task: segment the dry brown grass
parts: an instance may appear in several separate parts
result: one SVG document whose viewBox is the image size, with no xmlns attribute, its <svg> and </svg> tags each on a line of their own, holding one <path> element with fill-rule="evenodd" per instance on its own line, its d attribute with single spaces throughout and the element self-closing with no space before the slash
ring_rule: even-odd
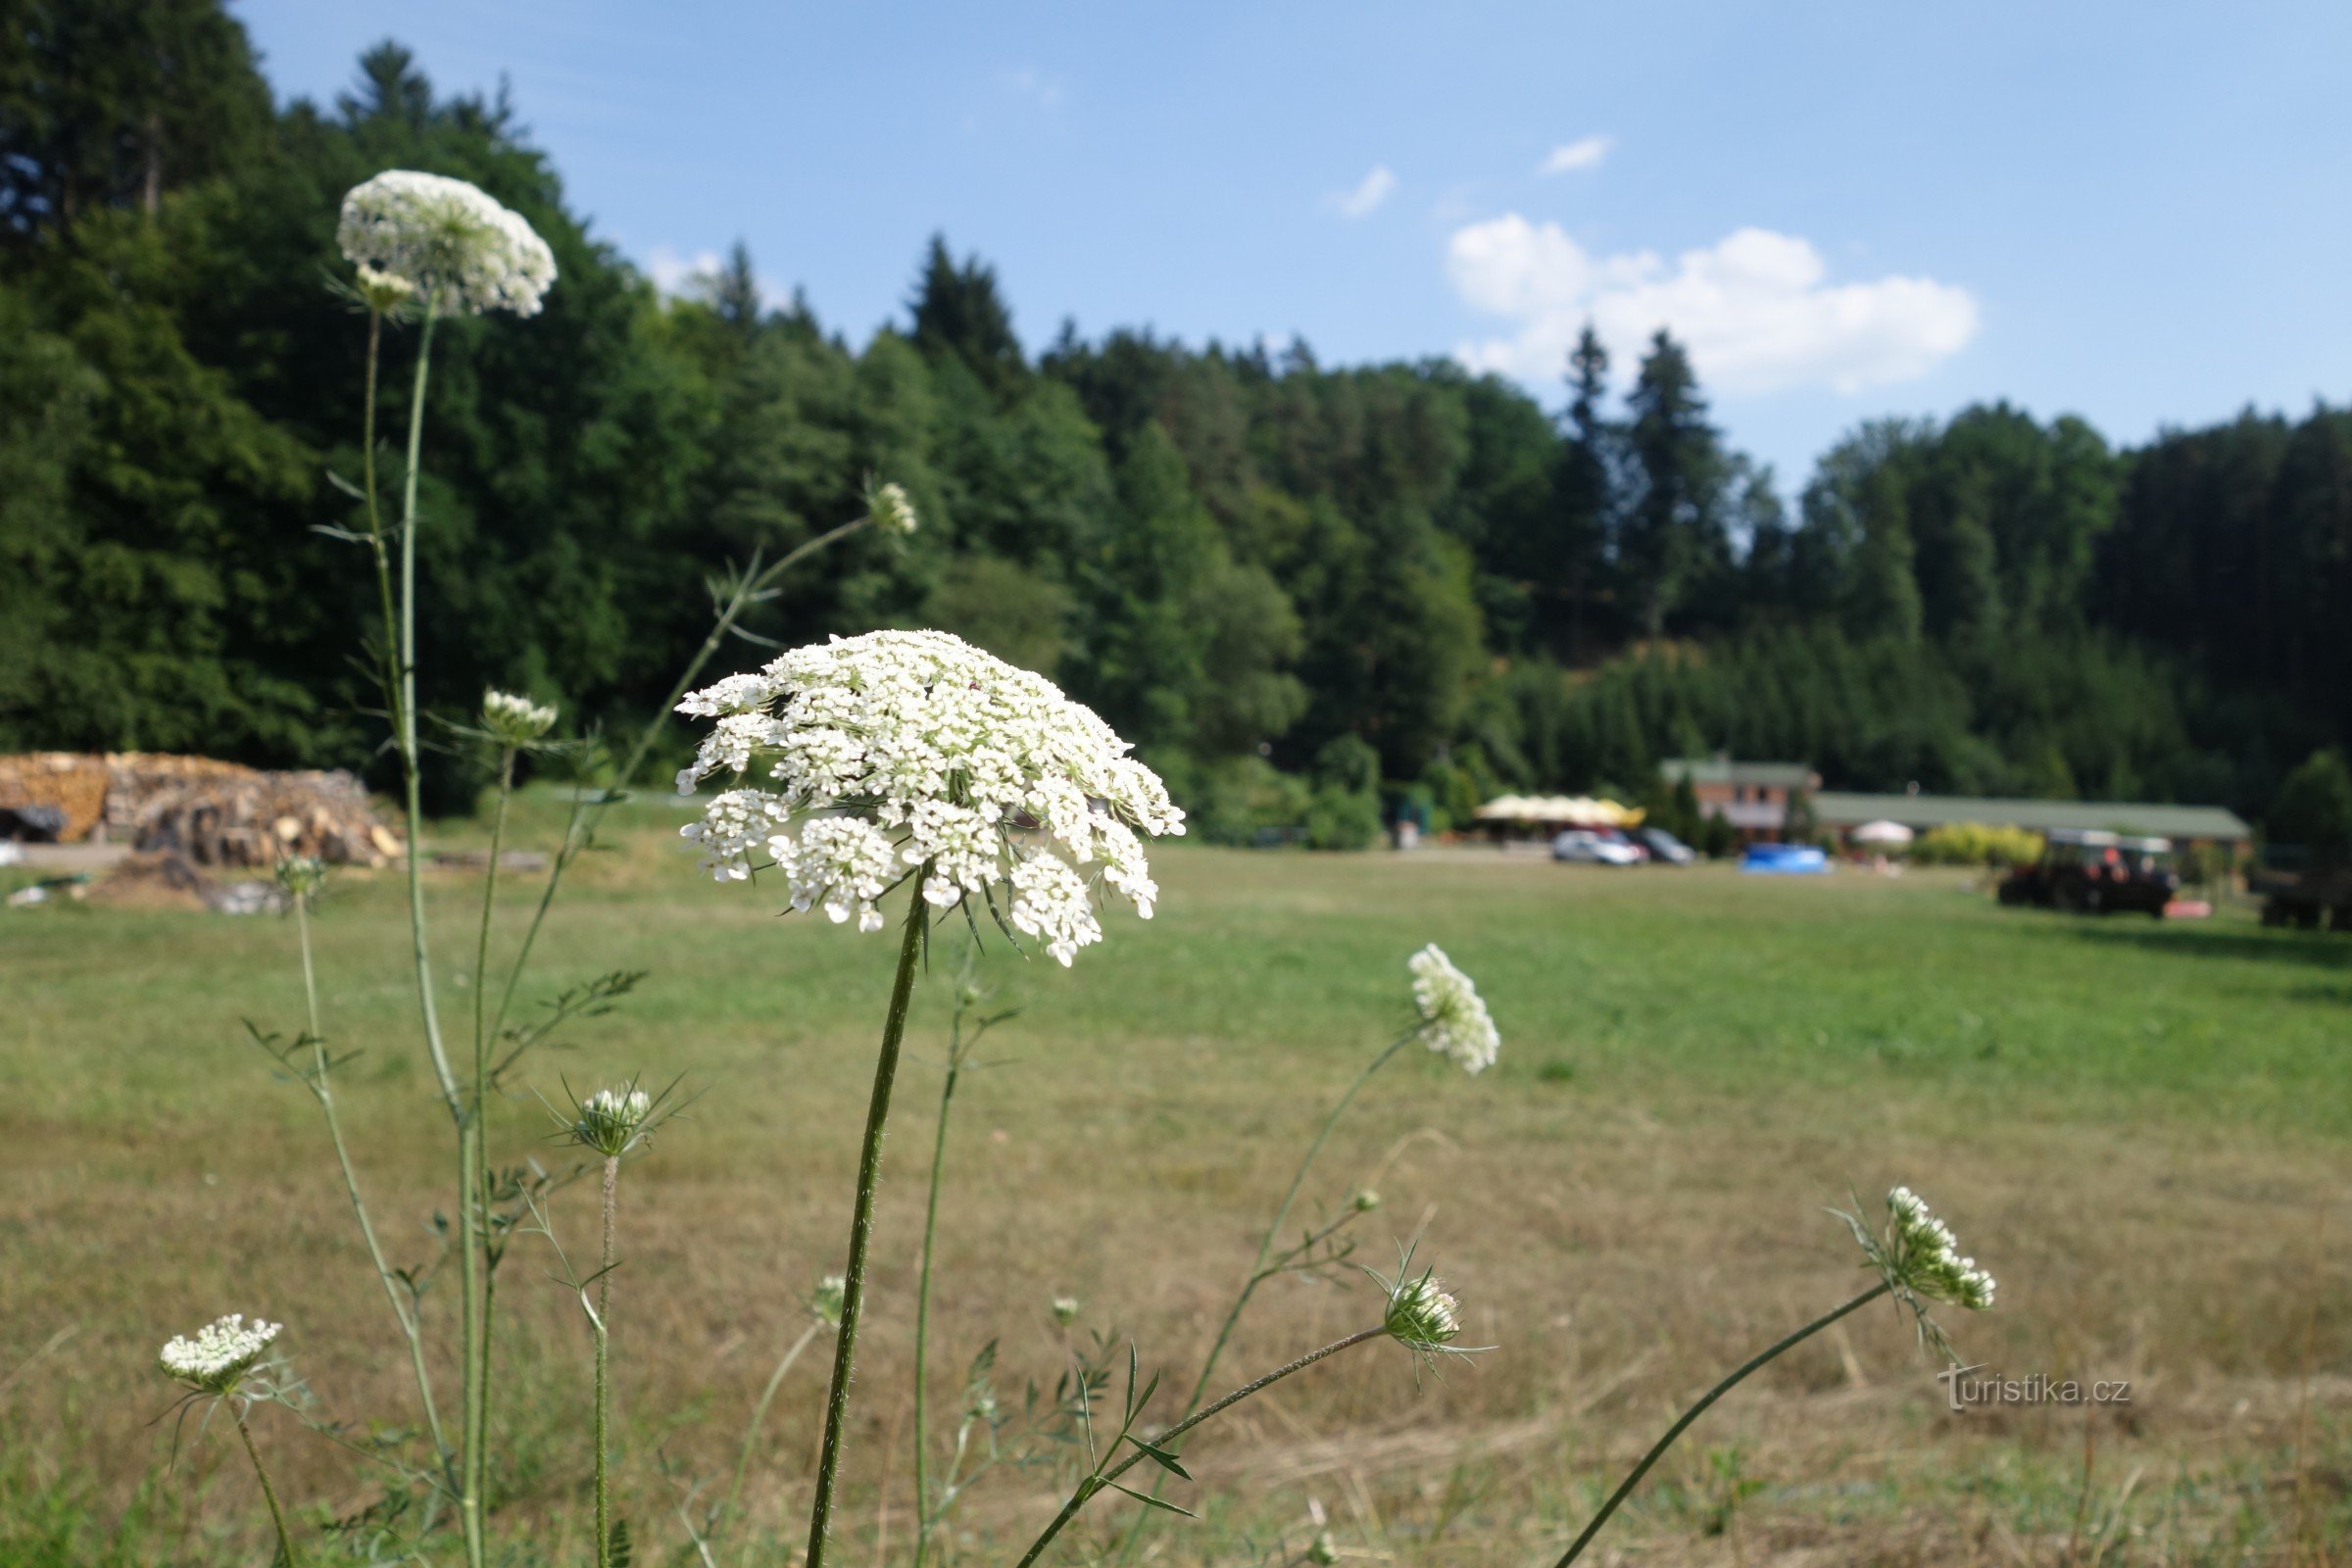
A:
<svg viewBox="0 0 2352 1568">
<path fill-rule="evenodd" d="M 1721 995 L 1710 955 L 1819 936 L 1825 962 L 1878 964 L 1868 995 L 1887 996 L 1942 961 L 2010 962 L 1978 1010 L 2021 1032 L 2075 976 L 2142 987 L 2200 956 L 2102 948 L 1963 903 L 1955 883 L 1762 890 L 1724 878 L 1607 880 L 1536 867 L 1176 855 L 1166 921 L 1122 929 L 1068 981 L 1017 974 L 1037 1004 L 958 1098 L 936 1323 L 944 1402 L 983 1343 L 1001 1342 L 1001 1384 L 1053 1383 L 1064 1350 L 1045 1304 L 1060 1293 L 1185 1386 L 1306 1132 L 1400 998 L 1405 934 L 1436 934 L 1486 983 L 1514 1055 L 1479 1083 L 1413 1060 L 1374 1085 L 1335 1140 L 1310 1194 L 1331 1202 L 1380 1169 L 1365 1260 L 1412 1230 L 1471 1309 L 1470 1338 L 1498 1348 L 1435 1381 L 1377 1344 L 1285 1385 L 1191 1445 L 1200 1485 L 1170 1493 L 1207 1517 L 1155 1529 L 1142 1561 L 1295 1561 L 1320 1506 L 1350 1560 L 1477 1564 L 1544 1561 L 1672 1412 L 1741 1355 L 1857 1289 L 1850 1245 L 1820 1207 L 1898 1178 L 1924 1190 L 2001 1277 L 2001 1309 L 1950 1325 L 1970 1356 L 2004 1370 L 2132 1380 L 2128 1407 L 1952 1413 L 1893 1309 L 1869 1311 L 1784 1358 L 1708 1417 L 1604 1540 L 1597 1561 L 1726 1564 L 2340 1561 L 2352 1512 L 2352 1290 L 2339 1204 L 2348 1168 L 2335 1111 L 2287 1124 L 2187 1088 L 2068 1081 L 2038 1100 L 1955 1058 L 1925 1079 L 1837 1053 L 1791 1068 L 1743 1034 L 1781 1004 Z M 29 950 L 0 1162 L 0 1377 L 61 1328 L 74 1333 L 6 1389 L 5 1485 L 140 1526 L 172 1560 L 215 1561 L 256 1542 L 249 1479 L 220 1442 L 193 1444 L 162 1508 L 140 1491 L 162 1458 L 148 1357 L 163 1335 L 228 1308 L 277 1315 L 326 1416 L 404 1418 L 414 1399 L 307 1106 L 228 1036 L 236 1011 L 285 1010 L 289 931 L 193 916 L 80 911 Z M 537 1076 L 658 1063 L 690 1067 L 709 1092 L 625 1179 L 615 1339 L 624 1438 L 621 1503 L 653 1561 L 671 1558 L 680 1485 L 722 1476 L 753 1396 L 799 1321 L 797 1298 L 837 1254 L 884 959 L 847 935 L 773 922 L 760 901 L 691 886 L 663 860 L 610 869 L 563 930 L 560 972 L 624 959 L 660 912 L 674 979 Z M 397 1251 L 422 1258 L 443 1144 L 404 1040 L 391 889 L 364 888 L 325 918 L 331 1014 L 370 1050 L 349 1076 L 356 1150 Z M 502 1283 L 506 1516 L 531 1562 L 584 1557 L 583 1330 L 542 1254 L 520 1250 Z M 854 1526 L 874 1562 L 900 1560 L 908 1538 L 908 1309 L 935 1075 L 910 1068 L 899 1102 L 853 1447 Z M 1370 1319 L 1371 1295 L 1285 1279 L 1263 1290 L 1225 1366 L 1238 1379 Z M 789 1542 L 807 1497 L 823 1374 L 812 1354 L 786 1387 L 756 1480 L 758 1532 Z M 1054 1475 L 1000 1470 L 957 1519 L 959 1560 L 1001 1561 L 1054 1506 Z M 264 1423 L 289 1494 L 341 1514 L 370 1498 L 368 1469 L 271 1411 Z M 2299 971 L 2261 957 L 2193 982 L 2240 1018 L 2317 1006 Z M 1636 985 L 1589 952 L 1626 922 L 1680 935 Z M 1723 1040 L 1714 1065 L 1648 1020 L 1712 1008 Z M 1279 964 L 1280 997 L 1254 1014 L 1227 995 L 1256 963 Z M 1716 1461 L 1732 1451 L 1754 1491 L 1727 1512 Z M 544 1113 L 515 1103 L 500 1142 L 518 1155 Z M 591 1195 L 562 1196 L 558 1219 L 584 1246 Z M 2286 1096 L 2341 1096 L 2315 1058 Z M 1100 1504 L 1065 1561 L 1120 1516 Z"/>
</svg>

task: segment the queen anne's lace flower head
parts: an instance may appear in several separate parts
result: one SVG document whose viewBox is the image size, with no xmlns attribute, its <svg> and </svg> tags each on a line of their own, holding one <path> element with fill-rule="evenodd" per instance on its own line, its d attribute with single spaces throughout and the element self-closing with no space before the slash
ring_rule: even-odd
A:
<svg viewBox="0 0 2352 1568">
<path fill-rule="evenodd" d="M 490 689 L 485 691 L 481 712 L 484 727 L 503 744 L 515 747 L 523 746 L 543 736 L 554 726 L 559 710 L 553 706 L 535 704 L 525 697 Z"/>
<path fill-rule="evenodd" d="M 917 514 L 905 489 L 894 481 L 875 486 L 868 496 L 868 514 L 875 525 L 887 531 L 907 535 L 913 534 L 918 528 Z"/>
<path fill-rule="evenodd" d="M 785 876 L 794 909 L 822 908 L 833 921 L 879 929 L 878 900 L 904 877 L 923 867 L 920 897 L 943 910 L 971 896 L 1007 898 L 1006 919 L 1063 964 L 1103 935 L 1091 899 L 1097 883 L 1124 896 L 1149 919 L 1157 896 L 1139 834 L 1181 835 L 1184 821 L 1158 779 L 1100 718 L 1047 681 L 940 631 L 880 631 L 791 651 L 759 671 L 730 676 L 684 699 L 678 711 L 715 720 L 695 760 L 677 779 L 682 794 L 715 773 L 744 779 L 709 802 L 702 820 L 681 829 L 718 881 L 747 879 L 761 848 Z"/>
<path fill-rule="evenodd" d="M 609 1157 L 622 1156 L 639 1138 L 654 1107 L 654 1097 L 644 1090 L 626 1086 L 602 1090 L 582 1102 L 569 1131 L 572 1139 L 581 1146 Z"/>
<path fill-rule="evenodd" d="M 808 1303 L 810 1312 L 820 1324 L 837 1329 L 840 1325 L 846 1301 L 846 1278 L 839 1275 L 829 1275 L 821 1278 Z"/>
<path fill-rule="evenodd" d="M 1994 1303 L 1995 1285 L 1991 1275 L 1960 1252 L 1955 1236 L 1909 1188 L 1897 1186 L 1886 1197 L 1887 1222 L 1877 1232 L 1860 1211 L 1832 1210 L 1846 1222 L 1870 1266 L 1878 1272 L 1894 1300 L 1912 1313 L 1922 1343 L 1958 1365 L 1959 1355 L 1928 1309 L 1931 1302 L 1948 1302 L 1970 1310 L 1988 1310 Z"/>
<path fill-rule="evenodd" d="M 1450 1344 L 1460 1333 L 1459 1303 L 1427 1270 L 1418 1276 L 1402 1274 L 1392 1284 L 1383 1324 L 1389 1334 L 1406 1347 L 1419 1351 L 1437 1350 Z"/>
<path fill-rule="evenodd" d="M 1447 1055 L 1467 1072 L 1474 1075 L 1494 1063 L 1498 1054 L 1499 1036 L 1473 982 L 1433 943 L 1408 959 L 1416 1004 L 1426 1023 L 1428 1049 Z"/>
<path fill-rule="evenodd" d="M 390 300 L 392 290 L 404 283 L 435 309 L 472 314 L 506 309 L 525 318 L 536 314 L 557 273 L 552 252 L 525 220 L 472 184 L 445 176 L 396 170 L 378 174 L 345 195 L 336 238 L 344 256 L 362 268 L 362 289 Z"/>
<path fill-rule="evenodd" d="M 227 1395 L 259 1361 L 284 1326 L 257 1318 L 248 1324 L 241 1314 L 228 1314 L 202 1329 L 193 1339 L 175 1336 L 163 1347 L 159 1356 L 161 1370 L 198 1393 Z"/>
<path fill-rule="evenodd" d="M 1988 1272 L 1977 1266 L 1973 1257 L 1961 1255 L 1954 1233 L 1907 1187 L 1897 1186 L 1886 1195 L 1889 1223 L 1885 1264 L 1890 1283 L 1915 1295 L 1977 1310 L 1991 1308 L 1996 1284 Z"/>
</svg>

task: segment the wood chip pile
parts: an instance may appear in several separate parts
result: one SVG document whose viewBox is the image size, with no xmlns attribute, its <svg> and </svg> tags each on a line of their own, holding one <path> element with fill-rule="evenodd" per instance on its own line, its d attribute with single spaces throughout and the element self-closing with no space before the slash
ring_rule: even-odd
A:
<svg viewBox="0 0 2352 1568">
<path fill-rule="evenodd" d="M 47 754 L 0 758 L 0 807 L 50 805 L 63 810 L 67 819 L 61 840 L 75 843 L 98 835 L 143 852 L 173 852 L 200 865 L 268 866 L 286 856 L 311 856 L 332 863 L 375 865 L 404 853 L 401 841 L 377 820 L 361 781 L 347 771 L 269 772 L 202 758 L 136 753 L 104 755 Z"/>
</svg>

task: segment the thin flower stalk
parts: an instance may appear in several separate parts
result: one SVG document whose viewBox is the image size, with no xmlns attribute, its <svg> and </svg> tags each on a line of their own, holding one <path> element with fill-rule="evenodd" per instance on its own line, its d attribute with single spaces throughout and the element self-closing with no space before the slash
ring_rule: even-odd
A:
<svg viewBox="0 0 2352 1568">
<path fill-rule="evenodd" d="M 492 1026 L 493 1037 L 503 1025 L 518 983 L 566 870 L 592 841 L 606 811 L 628 792 L 668 723 L 672 712 L 735 629 L 747 609 L 771 597 L 778 582 L 799 563 L 857 531 L 877 524 L 876 514 L 869 513 L 813 537 L 763 567 L 755 557 L 749 568 L 735 575 L 723 599 L 717 599 L 713 625 L 665 699 L 643 727 L 631 749 L 612 773 L 609 785 L 591 801 L 577 804 L 511 969 Z"/>
<path fill-rule="evenodd" d="M 232 1399 L 230 1403 L 232 1419 L 255 1471 L 277 1537 L 280 1557 L 286 1568 L 296 1568 L 297 1558 L 277 1493 L 253 1438 L 243 1409 Z"/>
<path fill-rule="evenodd" d="M 617 1183 L 620 1163 L 618 1154 L 608 1154 L 603 1160 L 601 1248 L 595 1310 L 592 1316 L 594 1335 L 594 1487 L 597 1544 L 596 1558 L 599 1568 L 610 1568 L 612 1543 L 610 1501 L 609 1460 L 610 1399 L 609 1350 L 610 1341 L 610 1291 L 614 1258 Z"/>
<path fill-rule="evenodd" d="M 969 960 L 958 986 L 957 1004 L 952 1022 L 928 1183 L 915 1303 L 913 1454 L 917 1527 L 913 1568 L 923 1568 L 932 1534 L 942 1514 L 932 1506 L 929 1471 L 928 1386 L 929 1312 L 935 1259 L 937 1227 L 950 1118 L 956 1088 L 972 1049 L 991 1026 L 1009 1013 L 978 1021 L 967 1035 L 966 1018 L 983 998 L 970 981 Z M 952 1469 L 942 1492 L 953 1487 L 956 1473 Z"/>
<path fill-rule="evenodd" d="M 1682 1414 L 1640 1459 L 1555 1564 L 1555 1568 L 1568 1568 L 1581 1556 L 1607 1522 L 1669 1448 L 1708 1408 L 1744 1379 L 1804 1340 L 1889 1293 L 1890 1287 L 1883 1282 L 1771 1345 L 1726 1376 Z"/>
<path fill-rule="evenodd" d="M 391 1268 L 373 1227 L 340 1122 L 331 1083 L 332 1060 L 326 1050 L 317 987 L 313 946 L 308 915 L 310 894 L 297 891 L 292 897 L 304 979 L 308 1035 L 313 1051 L 312 1070 L 305 1081 L 320 1110 L 364 1245 L 408 1348 L 427 1433 L 433 1446 L 435 1461 L 447 1482 L 452 1456 L 442 1425 L 424 1353 L 420 1327 L 396 1272 Z"/>
<path fill-rule="evenodd" d="M 718 1515 L 722 1528 L 731 1528 L 735 1521 L 742 1489 L 769 1409 L 785 1378 L 808 1346 L 826 1326 L 821 1320 L 808 1324 L 779 1359 L 756 1403 L 747 1425 L 735 1467 Z"/>
<path fill-rule="evenodd" d="M 1310 1143 L 1257 1247 L 1248 1273 L 1213 1341 L 1186 1402 L 1187 1414 L 1198 1406 L 1232 1335 L 1257 1288 L 1280 1270 L 1270 1266 L 1278 1240 L 1307 1177 L 1317 1160 L 1339 1119 L 1362 1088 L 1406 1046 L 1421 1036 L 1429 1026 L 1425 1022 L 1400 1033 L 1364 1067 L 1329 1110 Z"/>
<path fill-rule="evenodd" d="M 1115 1485 L 1118 1478 L 1148 1457 L 1157 1458 L 1151 1449 L 1172 1452 L 1173 1442 L 1227 1409 L 1298 1372 L 1355 1346 L 1392 1336 L 1386 1324 L 1355 1332 L 1298 1358 L 1239 1388 L 1160 1433 L 1148 1449 L 1140 1446 L 1114 1461 L 1098 1463 L 1079 1483 L 1062 1507 L 1018 1561 L 1015 1568 L 1030 1568 L 1092 1497 Z"/>
<path fill-rule="evenodd" d="M 921 883 L 930 877 L 931 866 L 924 864 L 908 891 L 902 946 L 877 1060 L 863 1139 L 853 1214 L 837 1346 L 828 1395 L 815 1494 L 811 1504 L 806 1568 L 823 1568 L 845 1433 L 852 1373 L 862 1305 L 886 1123 L 916 972 L 926 938 L 930 902 L 921 895 Z"/>
</svg>

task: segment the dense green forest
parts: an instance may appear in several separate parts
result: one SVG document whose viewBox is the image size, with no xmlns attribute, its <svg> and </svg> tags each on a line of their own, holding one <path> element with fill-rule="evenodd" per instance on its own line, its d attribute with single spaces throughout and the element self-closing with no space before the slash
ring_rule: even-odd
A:
<svg viewBox="0 0 2352 1568">
<path fill-rule="evenodd" d="M 1612 367 L 1591 334 L 1563 370 L 1559 410 L 1444 360 L 1351 368 L 1126 331 L 1025 350 L 991 268 L 938 240 L 915 264 L 905 320 L 854 347 L 804 299 L 768 309 L 743 252 L 684 299 L 667 299 L 567 210 L 560 177 L 504 97 L 441 96 L 403 48 L 379 45 L 334 104 L 276 108 L 241 28 L 215 0 L 0 0 L 9 42 L 0 55 L 0 747 L 185 749 L 271 763 L 367 765 L 378 728 L 355 642 L 372 618 L 365 563 L 318 526 L 350 520 L 328 473 L 358 471 L 365 323 L 338 290 L 333 219 L 344 190 L 391 166 L 462 175 L 524 214 L 554 247 L 562 275 L 540 319 L 469 318 L 443 328 L 424 450 L 425 701 L 456 714 L 490 681 L 558 699 L 583 723 L 641 720 L 708 627 L 710 575 L 857 515 L 867 476 L 903 483 L 925 521 L 910 541 L 860 534 L 788 585 L 748 629 L 795 642 L 882 624 L 942 626 L 1055 677 L 1142 746 L 1216 834 L 1312 818 L 1318 838 L 1346 842 L 1401 794 L 1455 813 L 1494 788 L 1644 788 L 1659 758 L 1709 751 L 1811 760 L 1837 786 L 2221 801 L 2259 815 L 2288 769 L 2352 731 L 2352 644 L 2336 619 L 2352 587 L 2352 412 L 2258 416 L 2120 452 L 2081 418 L 2039 419 L 2006 404 L 1859 427 L 1821 459 L 1789 512 L 1774 475 L 1726 446 L 1683 349 L 1661 333 L 1635 367 Z"/>
</svg>

